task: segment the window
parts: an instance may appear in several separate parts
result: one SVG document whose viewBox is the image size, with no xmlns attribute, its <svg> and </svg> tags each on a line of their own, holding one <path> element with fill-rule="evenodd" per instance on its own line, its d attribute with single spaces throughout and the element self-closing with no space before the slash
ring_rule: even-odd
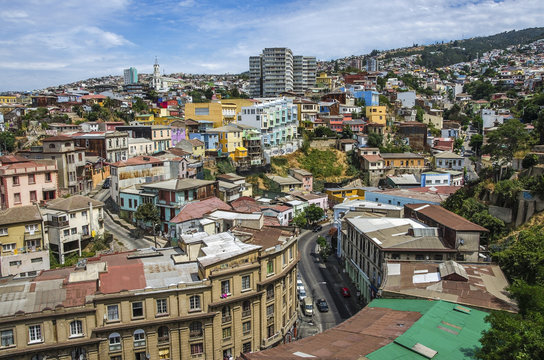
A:
<svg viewBox="0 0 544 360">
<path fill-rule="evenodd" d="M 11 266 L 19 266 L 23 263 L 22 262 L 21 260 L 18 260 L 14 261 L 10 261 L 9 264 Z"/>
<path fill-rule="evenodd" d="M 274 285 L 268 285 L 266 292 L 267 297 L 266 295 L 267 300 L 275 299 L 274 298 Z"/>
<path fill-rule="evenodd" d="M 242 307 L 242 316 L 249 316 L 251 313 L 251 307 L 250 302 L 246 300 L 246 301 L 243 302 Z"/>
<path fill-rule="evenodd" d="M 195 322 L 191 322 L 189 326 L 190 333 L 190 337 L 198 337 L 202 336 L 202 323 L 198 321 L 193 321 Z"/>
<path fill-rule="evenodd" d="M 28 177 L 28 183 L 31 184 L 35 184 L 35 175 L 33 174 L 29 174 Z"/>
<path fill-rule="evenodd" d="M 112 321 L 119 320 L 119 308 L 117 304 L 113 305 L 108 305 L 107 308 L 107 319 L 108 321 Z"/>
<path fill-rule="evenodd" d="M 266 309 L 267 317 L 270 317 L 274 315 L 274 305 L 272 304 L 270 305 L 268 305 Z"/>
<path fill-rule="evenodd" d="M 83 334 L 83 332 L 82 321 L 78 320 L 75 320 L 70 323 L 70 336 L 73 337 L 78 336 L 82 336 Z"/>
<path fill-rule="evenodd" d="M 267 332 L 268 336 L 267 337 L 269 338 L 273 336 L 274 336 L 274 324 L 271 324 L 271 325 L 267 327 Z"/>
<path fill-rule="evenodd" d="M 223 328 L 222 331 L 222 337 L 223 339 L 227 339 L 231 337 L 231 327 L 226 327 L 228 328 Z"/>
<path fill-rule="evenodd" d="M 89 225 L 86 225 L 82 226 L 82 235 L 87 236 L 89 235 Z"/>
<path fill-rule="evenodd" d="M 76 235 L 77 233 L 77 228 L 73 227 L 75 228 L 71 228 L 70 231 L 72 235 Z"/>
<path fill-rule="evenodd" d="M 43 342 L 41 330 L 41 325 L 31 325 L 33 326 L 29 326 L 29 343 L 38 342 Z"/>
<path fill-rule="evenodd" d="M 251 322 L 249 321 L 247 322 L 245 322 L 241 325 L 243 325 L 243 333 L 246 334 L 250 332 L 251 330 Z"/>
<path fill-rule="evenodd" d="M 31 263 L 39 263 L 43 262 L 43 259 L 41 258 L 33 258 L 32 260 L 31 258 Z"/>
<path fill-rule="evenodd" d="M 75 213 L 71 213 L 70 215 L 70 219 L 75 219 L 76 218 L 76 214 Z"/>
<path fill-rule="evenodd" d="M 251 342 L 246 342 L 245 344 L 244 342 L 242 349 L 242 353 L 250 353 L 251 351 Z"/>
<path fill-rule="evenodd" d="M 134 343 L 134 347 L 141 347 L 146 345 L 145 334 L 144 330 L 140 329 L 136 329 L 133 335 Z"/>
<path fill-rule="evenodd" d="M 242 276 L 242 290 L 249 290 L 251 288 L 250 279 L 250 275 L 244 275 L 246 276 Z"/>
<path fill-rule="evenodd" d="M 230 280 L 225 280 L 221 281 L 221 291 L 222 297 L 226 297 L 226 296 L 230 295 Z"/>
<path fill-rule="evenodd" d="M 200 296 L 198 295 L 194 295 L 190 297 L 190 310 L 200 310 L 201 307 L 200 302 Z"/>
<path fill-rule="evenodd" d="M 19 177 L 17 176 L 13 176 L 12 181 L 13 179 L 13 185 L 17 185 L 21 184 L 19 182 Z"/>
<path fill-rule="evenodd" d="M 20 193 L 14 193 L 14 203 L 16 204 L 20 204 L 21 202 L 21 200 Z"/>
<path fill-rule="evenodd" d="M 168 313 L 167 306 L 167 299 L 158 299 L 156 300 L 157 308 L 157 314 L 166 314 Z"/>
<path fill-rule="evenodd" d="M 7 236 L 8 234 L 8 228 L 0 228 L 0 236 Z"/>
<path fill-rule="evenodd" d="M 38 225 L 36 224 L 32 224 L 28 225 L 25 225 L 25 232 L 33 234 L 34 232 L 38 231 Z"/>
<path fill-rule="evenodd" d="M 169 329 L 165 326 L 161 326 L 160 328 L 159 326 L 157 333 L 158 337 L 158 341 L 159 343 L 168 342 L 169 340 Z"/>
<path fill-rule="evenodd" d="M 0 331 L 0 341 L 1 341 L 0 345 L 1 347 L 5 347 L 9 346 L 14 345 L 14 334 L 12 329 L 8 329 L 10 330 L 6 330 Z"/>
<path fill-rule="evenodd" d="M 35 191 L 30 191 L 30 201 L 37 201 L 37 192 Z"/>
<path fill-rule="evenodd" d="M 273 274 L 274 272 L 274 265 L 272 261 L 268 261 L 267 266 L 267 274 Z"/>
<path fill-rule="evenodd" d="M 229 322 L 231 319 L 230 307 L 227 305 L 222 308 L 222 321 L 225 322 Z"/>
<path fill-rule="evenodd" d="M 81 214 L 83 218 L 87 219 L 87 211 L 82 211 Z"/>
<path fill-rule="evenodd" d="M 63 231 L 63 235 L 66 237 L 70 235 L 70 231 L 67 229 Z"/>
<path fill-rule="evenodd" d="M 203 354 L 203 343 L 198 343 L 196 344 L 191 344 L 191 355 Z"/>
<path fill-rule="evenodd" d="M 121 338 L 119 333 L 113 333 L 109 335 L 109 350 L 112 351 L 120 351 L 121 349 Z"/>
<path fill-rule="evenodd" d="M 132 305 L 132 317 L 143 317 L 144 313 L 143 312 L 143 303 L 141 302 L 133 302 Z"/>
</svg>

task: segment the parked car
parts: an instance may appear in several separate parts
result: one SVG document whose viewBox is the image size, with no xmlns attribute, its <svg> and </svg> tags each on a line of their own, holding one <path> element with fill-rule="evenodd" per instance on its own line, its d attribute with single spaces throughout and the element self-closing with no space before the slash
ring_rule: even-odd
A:
<svg viewBox="0 0 544 360">
<path fill-rule="evenodd" d="M 319 226 L 314 227 L 313 232 L 318 232 L 322 230 L 322 226 L 321 225 L 317 225 Z"/>
<path fill-rule="evenodd" d="M 317 307 L 320 312 L 328 312 L 329 310 L 328 304 L 327 303 L 325 299 L 319 299 L 316 301 L 316 305 Z"/>
<path fill-rule="evenodd" d="M 102 186 L 103 189 L 109 189 L 111 185 L 111 181 L 110 178 L 106 178 Z"/>
<path fill-rule="evenodd" d="M 302 281 L 303 280 L 297 279 L 297 291 L 301 291 L 299 290 L 304 289 L 304 285 Z"/>
<path fill-rule="evenodd" d="M 313 305 L 312 300 L 310 297 L 306 297 L 303 301 L 303 307 L 304 315 L 308 316 L 312 316 L 313 314 Z"/>
<path fill-rule="evenodd" d="M 341 289 L 341 293 L 343 297 L 350 297 L 351 295 L 349 289 L 346 287 L 344 287 Z"/>
<path fill-rule="evenodd" d="M 304 288 L 302 288 L 298 293 L 298 295 L 299 301 L 303 301 L 304 298 L 306 298 L 306 292 Z"/>
</svg>

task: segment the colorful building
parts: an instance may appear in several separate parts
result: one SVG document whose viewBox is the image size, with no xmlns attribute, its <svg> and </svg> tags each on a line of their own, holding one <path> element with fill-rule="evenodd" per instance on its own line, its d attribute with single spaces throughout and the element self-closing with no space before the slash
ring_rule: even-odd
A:
<svg viewBox="0 0 544 360">
<path fill-rule="evenodd" d="M 385 106 L 367 106 L 366 109 L 366 117 L 368 118 L 369 122 L 379 124 L 387 125 L 386 117 L 387 113 L 387 107 Z"/>
</svg>

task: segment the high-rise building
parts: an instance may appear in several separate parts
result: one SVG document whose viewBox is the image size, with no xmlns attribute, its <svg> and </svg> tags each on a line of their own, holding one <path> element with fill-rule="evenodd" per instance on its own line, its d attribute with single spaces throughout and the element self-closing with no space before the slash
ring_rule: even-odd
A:
<svg viewBox="0 0 544 360">
<path fill-rule="evenodd" d="M 265 48 L 261 54 L 257 56 L 251 56 L 249 60 L 250 74 L 250 95 L 253 97 L 266 97 L 275 96 L 283 92 L 293 91 L 302 93 L 306 89 L 315 85 L 316 63 L 315 57 L 297 56 L 293 56 L 292 51 L 287 48 Z"/>
<path fill-rule="evenodd" d="M 368 73 L 369 72 L 374 72 L 378 71 L 378 62 L 377 58 L 373 57 L 369 57 L 368 59 L 367 57 L 367 65 L 366 65 Z"/>
<path fill-rule="evenodd" d="M 133 67 L 131 67 L 127 69 L 124 69 L 124 84 L 126 85 L 133 84 L 137 84 L 138 82 L 138 78 L 137 69 Z"/>
</svg>

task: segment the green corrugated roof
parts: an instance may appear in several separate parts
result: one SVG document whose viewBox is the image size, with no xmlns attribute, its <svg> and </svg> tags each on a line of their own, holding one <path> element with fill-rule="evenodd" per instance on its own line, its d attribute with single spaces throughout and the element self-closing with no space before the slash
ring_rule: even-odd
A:
<svg viewBox="0 0 544 360">
<path fill-rule="evenodd" d="M 485 322 L 485 318 L 488 314 L 484 312 L 472 309 L 468 313 L 456 310 L 457 304 L 443 301 L 385 299 L 378 299 L 371 302 L 370 307 L 381 307 L 404 311 L 416 311 L 424 315 L 402 335 L 397 338 L 391 343 L 367 355 L 368 359 L 375 360 L 389 359 L 393 360 L 416 359 L 427 359 L 431 356 L 433 360 L 448 359 L 474 359 L 473 353 L 480 347 L 479 341 L 483 331 L 489 329 L 489 324 Z M 437 352 L 433 355 L 424 356 L 412 349 L 416 344 L 420 344 L 429 349 Z"/>
</svg>

